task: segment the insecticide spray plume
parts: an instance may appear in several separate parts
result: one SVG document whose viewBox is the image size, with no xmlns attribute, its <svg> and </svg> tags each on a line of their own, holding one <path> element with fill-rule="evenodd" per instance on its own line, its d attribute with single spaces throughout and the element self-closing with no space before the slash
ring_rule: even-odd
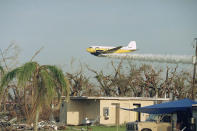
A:
<svg viewBox="0 0 197 131">
<path fill-rule="evenodd" d="M 168 63 L 179 64 L 177 63 L 188 64 L 192 64 L 192 56 L 180 55 L 161 55 L 157 54 L 159 55 L 151 54 L 104 54 L 103 56 L 110 58 L 128 59 L 133 60 L 142 61 L 153 62 Z"/>
</svg>

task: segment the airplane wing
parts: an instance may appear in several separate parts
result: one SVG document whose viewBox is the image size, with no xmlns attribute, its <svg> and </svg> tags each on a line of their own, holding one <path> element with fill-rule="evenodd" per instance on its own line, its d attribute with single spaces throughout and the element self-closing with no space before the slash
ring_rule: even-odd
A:
<svg viewBox="0 0 197 131">
<path fill-rule="evenodd" d="M 120 49 L 121 48 L 123 47 L 121 46 L 116 47 L 105 51 L 100 52 L 103 54 L 111 53 L 115 52 L 115 51 Z"/>
</svg>

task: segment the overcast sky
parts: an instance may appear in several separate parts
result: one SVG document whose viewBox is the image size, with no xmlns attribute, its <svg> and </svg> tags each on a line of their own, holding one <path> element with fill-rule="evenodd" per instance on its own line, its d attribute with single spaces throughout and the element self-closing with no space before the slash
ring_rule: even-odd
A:
<svg viewBox="0 0 197 131">
<path fill-rule="evenodd" d="M 194 51 L 192 47 L 192 40 L 197 37 L 197 0 L 82 0 L 0 0 L 0 47 L 3 51 L 13 40 L 21 49 L 20 62 L 23 63 L 31 59 L 31 58 L 36 51 L 43 46 L 44 48 L 41 53 L 34 59 L 42 64 L 68 65 L 72 58 L 91 65 L 95 68 L 99 68 L 110 61 L 106 58 L 100 58 L 93 56 L 86 52 L 86 48 L 92 45 L 99 45 L 114 46 L 127 45 L 131 40 L 135 40 L 137 43 L 138 53 L 165 54 L 188 55 L 193 55 Z"/>
</svg>

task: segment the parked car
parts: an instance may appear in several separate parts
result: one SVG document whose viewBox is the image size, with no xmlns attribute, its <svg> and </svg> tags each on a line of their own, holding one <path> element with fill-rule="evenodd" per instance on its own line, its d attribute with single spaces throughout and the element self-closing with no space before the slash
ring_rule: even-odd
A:
<svg viewBox="0 0 197 131">
<path fill-rule="evenodd" d="M 165 115 L 155 115 L 151 114 L 147 120 L 143 122 L 128 122 L 126 125 L 126 131 L 158 131 L 159 128 L 159 131 L 171 131 L 172 129 L 171 119 L 171 115 L 163 114 Z"/>
</svg>

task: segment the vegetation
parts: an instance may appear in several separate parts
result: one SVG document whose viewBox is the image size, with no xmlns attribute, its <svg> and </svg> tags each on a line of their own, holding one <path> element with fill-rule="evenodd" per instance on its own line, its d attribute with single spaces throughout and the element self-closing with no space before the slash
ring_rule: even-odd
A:
<svg viewBox="0 0 197 131">
<path fill-rule="evenodd" d="M 192 86 L 192 73 L 183 70 L 178 72 L 178 66 L 171 68 L 167 67 L 167 69 L 155 68 L 151 65 L 143 64 L 138 66 L 129 62 L 127 63 L 128 67 L 124 69 L 125 63 L 123 67 L 123 61 L 119 61 L 121 62 L 115 66 L 113 62 L 111 62 L 111 66 L 114 71 L 110 74 L 105 74 L 104 71 L 98 71 L 87 66 L 87 69 L 94 74 L 93 80 L 94 78 L 97 83 L 90 83 L 91 79 L 84 75 L 83 70 L 73 75 L 71 73 L 67 73 L 67 76 L 71 84 L 71 96 L 80 96 L 84 95 L 89 96 L 116 96 L 139 97 L 168 97 L 172 96 L 179 99 L 184 98 L 192 98 L 191 92 Z M 75 93 L 79 91 L 81 93 Z M 89 91 L 91 93 L 85 93 Z"/>
<path fill-rule="evenodd" d="M 78 72 L 66 72 L 64 75 L 63 71 L 55 66 L 49 65 L 39 65 L 39 63 L 33 62 L 33 58 L 41 51 L 36 52 L 33 56 L 30 61 L 21 66 L 17 67 L 17 62 L 18 50 L 12 43 L 5 51 L 1 51 L 0 68 L 0 111 L 10 111 L 11 118 L 17 117 L 17 120 L 31 124 L 33 121 L 36 128 L 38 120 L 47 120 L 51 114 L 50 112 L 58 112 L 58 106 L 61 102 L 61 96 L 67 96 L 67 100 L 69 96 L 106 96 L 147 97 L 168 97 L 172 96 L 179 99 L 184 98 L 192 98 L 192 73 L 185 70 L 178 70 L 178 66 L 164 69 L 145 64 L 138 65 L 128 62 L 128 64 L 122 63 L 126 61 L 121 60 L 118 64 L 110 63 L 112 71 L 109 75 L 102 70 L 97 70 L 85 65 L 85 68 L 81 65 Z M 104 130 L 103 127 L 91 127 L 94 131 Z M 89 78 L 84 70 L 84 69 L 87 69 L 88 73 L 94 74 Z M 107 130 L 115 130 L 117 127 L 107 127 Z M 56 104 L 55 109 L 52 109 L 52 105 Z M 43 114 L 40 116 L 40 111 Z M 120 128 L 121 131 L 124 128 Z M 44 106 L 44 110 L 42 110 Z"/>
<path fill-rule="evenodd" d="M 55 97 L 58 97 L 59 102 L 62 95 L 68 96 L 69 91 L 63 74 L 61 70 L 54 66 L 46 65 L 40 66 L 38 63 L 34 62 L 28 62 L 22 66 L 15 69 L 9 72 L 3 76 L 0 88 L 1 88 L 1 94 L 3 94 L 7 88 L 6 88 L 8 84 L 9 83 L 13 80 L 17 80 L 17 87 L 22 89 L 24 95 L 23 100 L 24 98 L 24 103 L 25 111 L 24 113 L 29 124 L 30 122 L 31 124 L 32 120 L 35 120 L 35 126 L 33 127 L 37 127 L 37 125 L 39 117 L 39 113 L 41 109 L 42 105 L 51 105 Z M 31 104 L 27 102 L 27 95 L 31 95 Z"/>
</svg>

